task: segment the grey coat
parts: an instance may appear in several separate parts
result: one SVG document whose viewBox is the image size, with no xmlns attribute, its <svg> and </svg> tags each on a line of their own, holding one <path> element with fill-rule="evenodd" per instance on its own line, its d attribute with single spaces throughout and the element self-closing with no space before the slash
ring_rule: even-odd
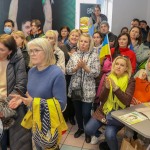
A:
<svg viewBox="0 0 150 150">
<path fill-rule="evenodd" d="M 7 80 L 7 95 L 9 95 L 11 93 L 16 93 L 18 92 L 14 89 L 16 88 L 20 89 L 24 94 L 26 91 L 27 80 L 27 76 L 25 67 L 25 63 L 22 53 L 20 49 L 18 49 L 16 54 L 15 52 L 14 56 L 10 59 L 10 60 L 8 64 L 6 72 Z"/>
<path fill-rule="evenodd" d="M 13 56 L 10 60 L 6 70 L 7 86 L 7 95 L 9 95 L 10 93 L 14 93 L 18 92 L 15 90 L 16 87 L 22 91 L 24 93 L 26 92 L 27 78 L 26 72 L 24 59 L 20 50 L 18 50 Z M 18 115 L 15 119 L 15 122 L 13 126 L 9 129 L 9 133 L 10 149 L 13 150 L 32 150 L 32 143 L 31 136 L 32 138 L 31 131 L 26 129 L 25 129 L 21 126 L 21 122 L 26 112 L 26 110 L 25 105 L 21 104 L 16 110 Z"/>
<path fill-rule="evenodd" d="M 139 64 L 146 60 L 150 57 L 150 49 L 147 45 L 146 47 L 143 43 L 139 45 L 138 44 L 135 46 L 134 47 L 135 55 L 136 53 L 137 63 Z"/>
</svg>

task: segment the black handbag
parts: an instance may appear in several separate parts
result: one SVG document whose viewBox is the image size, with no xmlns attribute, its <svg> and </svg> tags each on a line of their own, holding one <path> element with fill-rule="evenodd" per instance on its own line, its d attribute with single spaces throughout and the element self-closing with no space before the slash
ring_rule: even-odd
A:
<svg viewBox="0 0 150 150">
<path fill-rule="evenodd" d="M 72 90 L 71 98 L 73 101 L 78 100 L 82 100 L 83 98 L 83 91 L 81 87 L 80 89 Z"/>
<path fill-rule="evenodd" d="M 84 97 L 83 93 L 84 94 L 83 92 L 83 87 L 82 89 L 83 85 L 82 74 L 82 69 L 81 71 L 81 78 L 80 87 L 77 89 L 72 90 L 71 97 L 72 101 L 81 101 Z M 83 75 L 83 80 L 84 78 L 84 73 Z"/>
<path fill-rule="evenodd" d="M 83 81 L 82 78 L 82 68 L 81 70 L 81 78 L 80 87 L 77 89 L 72 90 L 71 97 L 72 101 L 81 101 L 84 97 L 83 93 L 84 95 L 83 91 L 83 87 L 82 89 L 83 85 L 84 77 L 85 71 L 83 74 Z M 83 56 L 82 55 L 82 57 L 83 57 Z"/>
</svg>

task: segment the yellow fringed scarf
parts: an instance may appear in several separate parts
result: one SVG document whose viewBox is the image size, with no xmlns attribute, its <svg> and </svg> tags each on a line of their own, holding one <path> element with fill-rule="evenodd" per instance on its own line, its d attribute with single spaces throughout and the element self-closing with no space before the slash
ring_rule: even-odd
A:
<svg viewBox="0 0 150 150">
<path fill-rule="evenodd" d="M 114 95 L 113 97 L 113 94 L 112 85 L 110 85 L 110 90 L 107 101 L 105 103 L 103 107 L 103 111 L 106 115 L 107 114 L 111 111 L 114 110 L 118 110 L 119 107 L 123 109 L 126 107 L 117 97 L 117 96 Z M 128 85 L 128 83 L 129 78 L 128 74 L 126 74 L 118 78 L 112 73 L 108 76 L 108 77 L 112 79 L 119 88 L 120 88 L 124 93 L 126 89 Z"/>
<path fill-rule="evenodd" d="M 57 145 L 59 145 L 62 135 L 62 133 L 68 129 L 68 128 L 62 114 L 60 105 L 58 101 L 54 98 L 50 99 L 45 100 L 47 101 L 47 102 L 50 115 L 51 128 L 50 131 L 51 135 L 53 136 L 56 130 L 56 127 L 58 130 L 58 134 Z M 42 127 L 40 115 L 40 98 L 34 98 L 33 104 L 32 111 L 28 110 L 27 114 L 26 114 L 21 123 L 21 125 L 25 128 L 29 129 L 32 128 L 33 135 L 36 131 L 36 124 L 41 132 Z M 54 149 L 50 149 L 48 150 L 53 150 Z M 49 149 L 45 149 L 47 150 Z"/>
</svg>

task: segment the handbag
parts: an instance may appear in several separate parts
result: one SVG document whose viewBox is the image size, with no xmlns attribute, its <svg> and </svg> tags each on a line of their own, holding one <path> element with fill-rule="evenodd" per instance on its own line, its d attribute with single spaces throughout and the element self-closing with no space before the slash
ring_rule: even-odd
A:
<svg viewBox="0 0 150 150">
<path fill-rule="evenodd" d="M 83 88 L 83 83 L 82 79 L 81 77 L 81 79 L 80 85 L 81 86 L 77 89 L 72 90 L 71 97 L 72 101 L 80 101 L 84 98 L 83 93 L 84 95 L 83 91 L 82 86 Z M 81 69 L 81 76 L 82 78 L 82 71 Z M 83 76 L 83 81 L 84 79 L 84 74 Z"/>
<path fill-rule="evenodd" d="M 71 97 L 73 101 L 76 100 L 82 100 L 83 98 L 83 91 L 81 87 L 80 89 L 72 90 L 72 92 Z"/>
<path fill-rule="evenodd" d="M 13 125 L 14 125 L 15 121 L 15 118 L 17 115 L 16 111 L 10 108 L 9 109 L 7 97 L 6 99 L 1 99 L 0 97 L 0 112 L 3 112 L 3 117 L 1 119 L 3 126 L 3 127 L 5 130 L 8 129 Z"/>
</svg>

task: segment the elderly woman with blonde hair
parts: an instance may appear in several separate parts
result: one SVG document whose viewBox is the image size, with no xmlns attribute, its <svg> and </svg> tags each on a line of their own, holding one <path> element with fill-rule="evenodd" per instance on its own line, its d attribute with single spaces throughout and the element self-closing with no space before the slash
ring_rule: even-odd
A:
<svg viewBox="0 0 150 150">
<path fill-rule="evenodd" d="M 60 111 L 63 111 L 65 109 L 66 105 L 66 88 L 65 77 L 63 73 L 59 67 L 55 65 L 56 61 L 54 56 L 53 49 L 50 43 L 47 39 L 42 38 L 38 38 L 31 41 L 27 44 L 28 50 L 30 57 L 30 66 L 32 67 L 29 71 L 28 75 L 27 94 L 26 93 L 27 98 L 24 98 L 20 96 L 15 95 L 11 95 L 14 97 L 21 100 L 25 105 L 30 106 L 28 107 L 32 106 L 32 104 L 34 109 L 34 105 L 35 104 L 37 99 L 34 98 L 40 98 L 40 103 L 38 106 L 38 108 L 40 104 L 40 109 L 41 127 L 41 133 L 43 133 L 46 138 L 46 139 L 51 137 L 48 136 L 52 133 L 50 133 L 52 125 L 48 122 L 51 122 L 50 118 L 53 115 L 48 113 L 49 104 L 51 101 L 48 103 L 47 99 L 51 99 L 55 98 L 57 100 L 56 105 L 60 105 Z M 36 146 L 38 150 L 42 150 L 45 146 L 44 144 L 46 143 L 41 144 L 37 139 L 37 135 L 34 136 L 34 134 L 33 134 L 33 138 L 35 142 Z M 51 146 L 55 147 L 60 145 L 57 144 L 58 140 L 57 140 L 56 144 Z M 48 147 L 52 144 L 51 141 L 48 143 Z M 55 111 L 56 115 L 58 110 L 56 108 L 56 110 Z M 33 109 L 33 116 L 35 111 L 36 110 Z"/>
</svg>

